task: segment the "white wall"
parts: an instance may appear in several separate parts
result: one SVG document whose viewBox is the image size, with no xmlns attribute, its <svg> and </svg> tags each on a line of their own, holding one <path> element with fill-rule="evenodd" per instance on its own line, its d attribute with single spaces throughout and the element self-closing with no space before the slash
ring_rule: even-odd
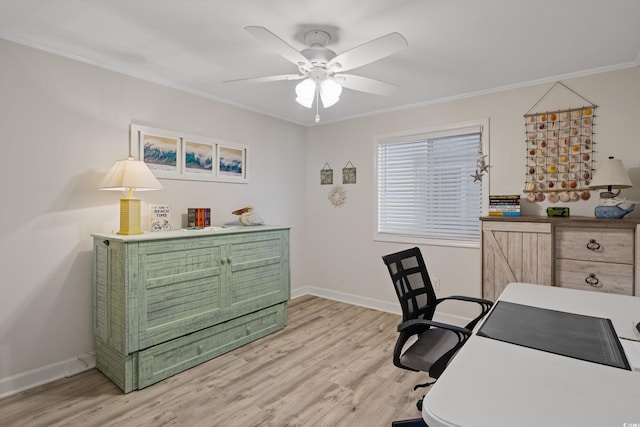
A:
<svg viewBox="0 0 640 427">
<path fill-rule="evenodd" d="M 220 103 L 0 40 L 0 126 L 2 205 L 0 215 L 0 396 L 78 367 L 72 363 L 76 355 L 94 351 L 91 324 L 91 232 L 108 232 L 118 228 L 118 195 L 94 189 L 114 161 L 126 157 L 130 121 L 247 144 L 251 150 L 251 183 L 247 185 L 163 180 L 164 191 L 142 193 L 144 211 L 147 203 L 170 203 L 177 214 L 192 206 L 211 206 L 214 224 L 232 220 L 231 210 L 251 203 L 268 223 L 291 225 L 292 294 L 312 293 L 397 312 L 397 302 L 380 256 L 409 245 L 373 242 L 373 141 L 375 135 L 468 120 L 490 118 L 491 193 L 520 193 L 524 182 L 524 115 L 552 84 L 545 84 L 328 124 L 307 129 Z M 635 127 L 640 121 L 640 67 L 564 81 L 572 88 L 597 105 L 597 157 L 615 156 L 623 158 L 636 187 L 623 193 L 640 201 L 640 141 Z M 441 279 L 441 295 L 456 293 L 480 296 L 480 253 L 478 249 L 421 246 L 432 275 Z M 357 167 L 357 184 L 347 185 L 347 204 L 336 209 L 326 199 L 330 186 L 319 186 L 319 172 L 326 161 L 334 168 L 336 183 L 347 160 Z M 575 98 L 563 92 L 547 98 L 540 108 L 556 109 L 574 105 Z M 593 201 L 570 204 L 572 215 L 592 215 Z M 546 205 L 524 205 L 525 213 L 543 214 Z M 466 309 L 451 307 L 450 314 L 468 316 Z M 180 227 L 178 214 L 173 226 Z"/>
<path fill-rule="evenodd" d="M 229 212 L 249 204 L 268 224 L 291 225 L 291 270 L 293 287 L 301 286 L 304 258 L 305 224 L 304 210 L 306 162 L 306 131 L 303 127 L 53 55 L 0 40 L 0 123 L 2 206 L 0 213 L 0 394 L 74 367 L 75 355 L 94 351 L 91 320 L 92 232 L 109 232 L 119 228 L 119 193 L 94 190 L 98 183 L 114 162 L 127 156 L 129 124 L 134 120 L 148 125 L 217 138 L 248 145 L 250 149 L 250 184 L 238 184 L 162 180 L 164 191 L 141 193 L 144 216 L 149 203 L 171 203 L 173 211 L 173 227 L 180 227 L 181 213 L 194 206 L 212 207 L 214 225 L 237 219 Z"/>
<path fill-rule="evenodd" d="M 309 130 L 307 174 L 308 208 L 308 237 L 311 243 L 308 249 L 308 286 L 316 293 L 364 303 L 381 308 L 391 308 L 397 303 L 387 272 L 380 258 L 384 254 L 410 247 L 410 244 L 373 242 L 374 216 L 374 139 L 376 135 L 451 123 L 488 118 L 490 122 L 490 193 L 495 194 L 521 194 L 524 187 L 525 169 L 524 116 L 554 83 L 548 83 L 447 102 L 314 127 Z M 637 128 L 640 123 L 640 66 L 630 69 L 565 80 L 567 86 L 597 105 L 595 159 L 601 159 L 611 155 L 623 159 L 636 187 L 622 193 L 633 200 L 640 200 L 640 134 Z M 437 246 L 420 246 L 431 275 L 440 279 L 442 297 L 453 293 L 481 296 L 481 263 L 480 250 Z M 319 171 L 327 161 L 334 168 L 334 183 L 341 183 L 341 169 L 350 160 L 357 168 L 357 184 L 344 185 L 348 197 L 344 207 L 334 208 L 328 203 L 327 194 L 331 187 L 319 185 Z M 558 85 L 532 112 L 584 106 L 588 103 Z M 568 203 L 572 215 L 593 216 L 593 209 L 599 196 L 593 191 L 591 201 Z M 547 203 L 525 203 L 522 209 L 525 214 L 546 215 Z M 471 312 L 459 306 L 448 309 L 451 314 L 469 316 Z M 640 206 L 630 216 L 640 217 Z"/>
</svg>

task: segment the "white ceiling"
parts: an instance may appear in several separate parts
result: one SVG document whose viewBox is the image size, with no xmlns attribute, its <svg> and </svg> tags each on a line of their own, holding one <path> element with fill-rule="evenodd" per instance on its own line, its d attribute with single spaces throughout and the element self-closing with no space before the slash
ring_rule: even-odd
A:
<svg viewBox="0 0 640 427">
<path fill-rule="evenodd" d="M 314 125 L 315 111 L 299 106 L 294 99 L 295 80 L 245 85 L 224 84 L 225 80 L 277 74 L 297 73 L 296 67 L 244 30 L 247 25 L 264 26 L 298 50 L 305 48 L 303 35 L 313 28 L 329 32 L 333 38 L 329 47 L 338 54 L 390 32 L 399 32 L 407 39 L 409 47 L 398 53 L 349 72 L 396 84 L 401 87 L 395 95 L 384 97 L 345 89 L 339 102 L 328 109 L 319 108 L 322 123 L 469 95 L 626 67 L 640 65 L 640 0 L 220 0 L 0 0 L 0 38 L 32 46 L 304 125 Z"/>
</svg>

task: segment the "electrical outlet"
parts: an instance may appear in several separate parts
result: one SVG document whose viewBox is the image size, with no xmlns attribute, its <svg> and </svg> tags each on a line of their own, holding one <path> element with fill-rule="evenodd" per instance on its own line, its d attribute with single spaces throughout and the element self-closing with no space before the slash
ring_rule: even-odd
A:
<svg viewBox="0 0 640 427">
<path fill-rule="evenodd" d="M 434 290 L 440 290 L 440 282 L 439 278 L 433 278 L 431 279 Z"/>
</svg>

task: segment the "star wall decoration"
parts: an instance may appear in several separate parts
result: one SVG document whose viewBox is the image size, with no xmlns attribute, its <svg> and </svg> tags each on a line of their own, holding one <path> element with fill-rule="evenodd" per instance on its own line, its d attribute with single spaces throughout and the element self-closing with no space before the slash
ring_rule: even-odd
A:
<svg viewBox="0 0 640 427">
<path fill-rule="evenodd" d="M 476 168 L 475 172 L 471 177 L 473 178 L 473 182 L 481 182 L 483 176 L 485 172 L 488 173 L 491 166 L 486 162 L 487 155 L 483 155 L 481 150 L 479 150 L 477 158 Z"/>
</svg>

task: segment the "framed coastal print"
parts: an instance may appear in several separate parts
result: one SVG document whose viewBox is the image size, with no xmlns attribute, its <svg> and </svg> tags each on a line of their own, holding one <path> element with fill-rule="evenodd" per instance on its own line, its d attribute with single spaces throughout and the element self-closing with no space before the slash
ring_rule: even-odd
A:
<svg viewBox="0 0 640 427">
<path fill-rule="evenodd" d="M 219 180 L 238 182 L 247 182 L 247 148 L 243 146 L 227 144 L 227 143 L 222 142 L 218 144 L 218 176 Z"/>
<path fill-rule="evenodd" d="M 132 155 L 145 163 L 156 177 L 160 178 L 181 180 L 212 181 L 248 183 L 248 146 L 186 133 L 132 124 L 131 129 L 131 151 Z"/>
<path fill-rule="evenodd" d="M 217 151 L 217 144 L 212 140 L 207 140 L 203 138 L 191 137 L 184 137 L 182 140 L 182 154 L 183 165 L 182 174 L 184 179 L 203 180 L 215 180 L 216 176 L 216 168 L 215 170 Z"/>
<path fill-rule="evenodd" d="M 139 139 L 139 146 L 140 158 L 158 178 L 179 178 L 181 167 L 178 160 L 181 155 L 181 138 L 177 135 L 162 131 L 157 131 L 150 129 L 149 131 L 141 130 L 138 135 Z"/>
</svg>

